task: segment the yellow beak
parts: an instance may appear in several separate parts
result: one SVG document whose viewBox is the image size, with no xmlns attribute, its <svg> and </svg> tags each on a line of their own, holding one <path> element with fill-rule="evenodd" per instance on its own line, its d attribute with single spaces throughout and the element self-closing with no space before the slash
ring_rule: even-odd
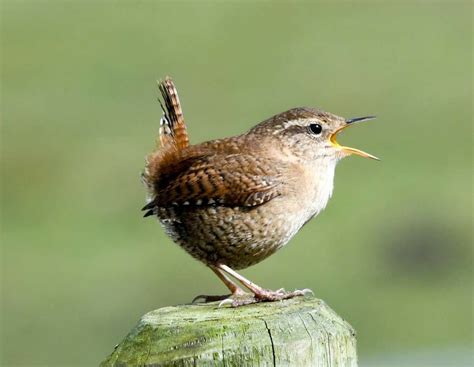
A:
<svg viewBox="0 0 474 367">
<path fill-rule="evenodd" d="M 338 148 L 348 155 L 355 154 L 359 156 L 376 160 L 380 159 L 368 153 L 361 150 L 349 147 L 341 146 L 336 140 L 337 134 L 352 124 L 357 122 L 371 120 L 375 118 L 375 116 L 365 116 L 367 117 L 354 118 L 346 120 L 346 124 L 339 128 L 330 135 L 330 140 L 334 147 Z"/>
</svg>

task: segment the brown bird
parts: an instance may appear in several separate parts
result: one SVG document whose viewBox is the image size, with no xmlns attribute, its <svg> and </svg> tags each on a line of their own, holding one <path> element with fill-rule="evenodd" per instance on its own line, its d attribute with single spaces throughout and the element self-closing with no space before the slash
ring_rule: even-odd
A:
<svg viewBox="0 0 474 367">
<path fill-rule="evenodd" d="M 231 291 L 231 296 L 198 296 L 206 301 L 223 299 L 235 306 L 256 302 L 281 300 L 306 294 L 310 290 L 297 290 L 289 293 L 282 289 L 275 291 L 264 289 L 237 273 L 235 269 L 243 269 L 262 261 L 282 247 L 299 231 L 304 224 L 323 210 L 332 194 L 335 168 L 338 161 L 351 154 L 377 159 L 373 156 L 360 150 L 339 145 L 336 141 L 336 134 L 353 123 L 375 118 L 374 116 L 346 119 L 318 109 L 305 107 L 291 109 L 263 121 L 242 135 L 190 145 L 181 107 L 176 89 L 171 79 L 167 78 L 158 84 L 163 100 L 161 104 L 164 114 L 160 122 L 159 138 L 161 147 L 147 157 L 146 167 L 142 177 L 149 193 L 145 216 L 157 216 L 168 236 L 195 258 L 207 264 Z M 233 277 L 249 290 L 252 294 L 245 293 L 229 276 Z"/>
</svg>

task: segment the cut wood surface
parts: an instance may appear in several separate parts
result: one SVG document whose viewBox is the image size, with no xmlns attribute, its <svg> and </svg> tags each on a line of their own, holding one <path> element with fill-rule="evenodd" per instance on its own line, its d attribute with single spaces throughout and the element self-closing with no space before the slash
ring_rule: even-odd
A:
<svg viewBox="0 0 474 367">
<path fill-rule="evenodd" d="M 357 367 L 357 361 L 355 332 L 351 326 L 340 317 L 321 300 L 311 297 L 299 297 L 279 302 L 254 304 L 237 308 L 220 307 L 215 303 L 166 307 L 147 313 L 101 365 L 106 366 L 320 366 L 329 367 L 344 366 Z"/>
</svg>

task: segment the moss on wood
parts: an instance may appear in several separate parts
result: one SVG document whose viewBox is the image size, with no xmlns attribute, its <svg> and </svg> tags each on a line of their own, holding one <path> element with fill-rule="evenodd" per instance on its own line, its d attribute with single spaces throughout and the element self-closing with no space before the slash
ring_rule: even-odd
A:
<svg viewBox="0 0 474 367">
<path fill-rule="evenodd" d="M 237 308 L 218 308 L 216 303 L 201 305 L 185 305 L 163 308 L 147 313 L 101 365 L 102 367 L 111 366 L 322 366 L 326 367 L 347 366 L 353 367 L 357 366 L 355 333 L 351 326 L 341 318 L 322 301 L 311 297 L 303 298 L 299 297 L 281 302 L 256 304 Z"/>
</svg>

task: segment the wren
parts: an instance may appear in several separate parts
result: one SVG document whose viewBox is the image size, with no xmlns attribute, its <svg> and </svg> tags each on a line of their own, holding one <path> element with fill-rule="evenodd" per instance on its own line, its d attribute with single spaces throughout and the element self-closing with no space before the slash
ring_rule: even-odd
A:
<svg viewBox="0 0 474 367">
<path fill-rule="evenodd" d="M 273 291 L 260 287 L 235 271 L 249 267 L 267 258 L 283 246 L 311 219 L 323 210 L 332 194 L 335 168 L 339 160 L 353 154 L 374 159 L 378 158 L 360 150 L 339 145 L 336 140 L 336 135 L 345 128 L 357 122 L 373 119 L 373 116 L 346 119 L 316 108 L 303 107 L 290 109 L 267 119 L 241 135 L 190 145 L 181 105 L 173 81 L 168 77 L 158 85 L 164 102 L 160 102 L 164 114 L 160 122 L 159 137 L 160 147 L 148 156 L 142 178 L 148 192 L 148 201 L 144 208 L 146 216 L 156 216 L 169 237 L 192 256 L 212 269 L 228 288 L 232 294 L 224 296 L 197 296 L 205 301 L 221 300 L 234 306 L 265 301 L 275 301 L 303 295 L 311 291 L 307 289 L 288 292 L 282 289 Z M 252 293 L 245 293 L 231 278 L 235 279 Z"/>
</svg>

